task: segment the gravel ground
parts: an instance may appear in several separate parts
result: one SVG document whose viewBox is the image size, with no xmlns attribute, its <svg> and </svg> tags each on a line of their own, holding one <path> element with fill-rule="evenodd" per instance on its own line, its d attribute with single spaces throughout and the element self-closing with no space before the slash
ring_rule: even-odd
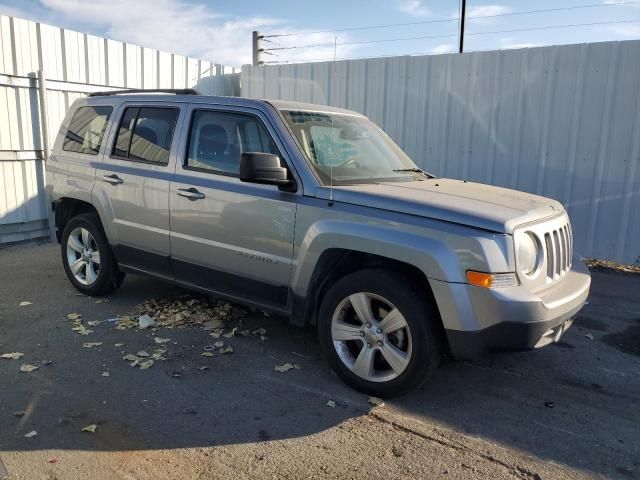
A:
<svg viewBox="0 0 640 480">
<path fill-rule="evenodd" d="M 0 359 L 0 478 L 20 479 L 311 478 L 486 478 L 499 479 L 640 478 L 640 276 L 595 271 L 590 302 L 560 343 L 539 351 L 493 355 L 475 363 L 449 363 L 441 367 L 430 384 L 409 395 L 373 408 L 366 397 L 347 388 L 329 371 L 320 354 L 313 330 L 289 326 L 285 320 L 251 312 L 243 321 L 242 329 L 266 328 L 268 340 L 255 335 L 218 339 L 235 348 L 233 353 L 202 357 L 203 347 L 217 341 L 201 328 L 160 329 L 154 334 L 167 339 L 165 358 L 146 370 L 129 366 L 122 356 L 144 350 L 151 354 L 158 348 L 151 330 L 117 330 L 108 321 L 91 327 L 86 324 L 125 314 L 147 299 L 177 296 L 182 291 L 155 280 L 130 275 L 121 288 L 104 303 L 77 294 L 65 278 L 56 244 L 28 244 L 0 249 L 0 353 L 24 352 L 18 360 Z M 68 313 L 81 313 L 84 326 L 94 331 L 86 336 L 74 331 Z M 281 374 L 273 368 L 286 362 L 299 366 Z M 23 363 L 40 367 L 31 373 L 19 371 Z M 94 434 L 81 429 L 88 425 L 97 425 Z M 103 342 L 86 349 L 83 343 Z M 24 438 L 32 430 L 38 435 Z"/>
</svg>

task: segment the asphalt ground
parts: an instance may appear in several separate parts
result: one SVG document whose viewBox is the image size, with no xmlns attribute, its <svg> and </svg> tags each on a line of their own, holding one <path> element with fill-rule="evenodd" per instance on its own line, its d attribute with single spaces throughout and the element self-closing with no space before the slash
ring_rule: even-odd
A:
<svg viewBox="0 0 640 480">
<path fill-rule="evenodd" d="M 380 406 L 369 405 L 367 397 L 348 388 L 326 367 L 312 328 L 291 327 L 286 320 L 251 311 L 242 321 L 241 329 L 267 329 L 266 340 L 254 335 L 223 339 L 235 352 L 203 357 L 204 347 L 214 342 L 203 328 L 116 330 L 111 322 L 99 323 L 85 336 L 73 331 L 68 313 L 80 313 L 84 324 L 126 314 L 146 300 L 178 297 L 183 291 L 157 280 L 129 275 L 121 288 L 103 303 L 77 294 L 64 275 L 57 245 L 31 243 L 0 248 L 0 353 L 21 352 L 24 356 L 18 360 L 0 359 L 0 478 L 21 479 L 306 478 L 497 478 L 501 479 L 640 478 L 640 275 L 594 272 L 591 299 L 560 343 L 532 352 L 494 354 L 474 363 L 446 363 L 438 370 L 431 382 L 413 393 Z M 158 348 L 153 335 L 169 339 L 165 358 L 146 370 L 129 366 L 123 355 Z M 281 374 L 273 367 L 287 363 L 299 366 Z M 23 363 L 39 367 L 31 373 L 19 371 Z M 81 430 L 88 425 L 97 425 L 94 433 Z M 101 346 L 83 347 L 86 342 L 102 342 Z"/>
</svg>

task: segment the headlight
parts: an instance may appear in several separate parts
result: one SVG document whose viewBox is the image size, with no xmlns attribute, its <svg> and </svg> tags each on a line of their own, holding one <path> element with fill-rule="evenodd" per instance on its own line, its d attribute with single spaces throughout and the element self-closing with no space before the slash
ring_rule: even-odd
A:
<svg viewBox="0 0 640 480">
<path fill-rule="evenodd" d="M 539 250 L 537 241 L 531 233 L 524 233 L 518 237 L 517 242 L 516 251 L 518 267 L 520 271 L 526 275 L 532 275 L 538 268 Z"/>
</svg>

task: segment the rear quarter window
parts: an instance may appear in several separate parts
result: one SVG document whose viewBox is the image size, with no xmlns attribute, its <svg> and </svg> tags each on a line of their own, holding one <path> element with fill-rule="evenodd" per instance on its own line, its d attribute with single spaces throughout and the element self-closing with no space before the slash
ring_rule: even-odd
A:
<svg viewBox="0 0 640 480">
<path fill-rule="evenodd" d="M 85 106 L 77 109 L 70 122 L 63 141 L 62 150 L 66 151 L 93 155 L 97 155 L 100 149 L 105 130 L 113 109 L 109 106 Z"/>
</svg>

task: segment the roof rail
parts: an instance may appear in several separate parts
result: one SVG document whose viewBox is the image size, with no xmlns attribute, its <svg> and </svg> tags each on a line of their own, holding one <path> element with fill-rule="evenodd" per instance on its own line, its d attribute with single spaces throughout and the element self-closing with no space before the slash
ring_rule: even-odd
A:
<svg viewBox="0 0 640 480">
<path fill-rule="evenodd" d="M 89 93 L 88 97 L 107 96 L 124 94 L 145 93 L 163 93 L 181 95 L 201 95 L 200 91 L 190 88 L 186 88 L 184 89 L 131 89 L 121 90 L 107 91 L 95 92 Z"/>
</svg>

